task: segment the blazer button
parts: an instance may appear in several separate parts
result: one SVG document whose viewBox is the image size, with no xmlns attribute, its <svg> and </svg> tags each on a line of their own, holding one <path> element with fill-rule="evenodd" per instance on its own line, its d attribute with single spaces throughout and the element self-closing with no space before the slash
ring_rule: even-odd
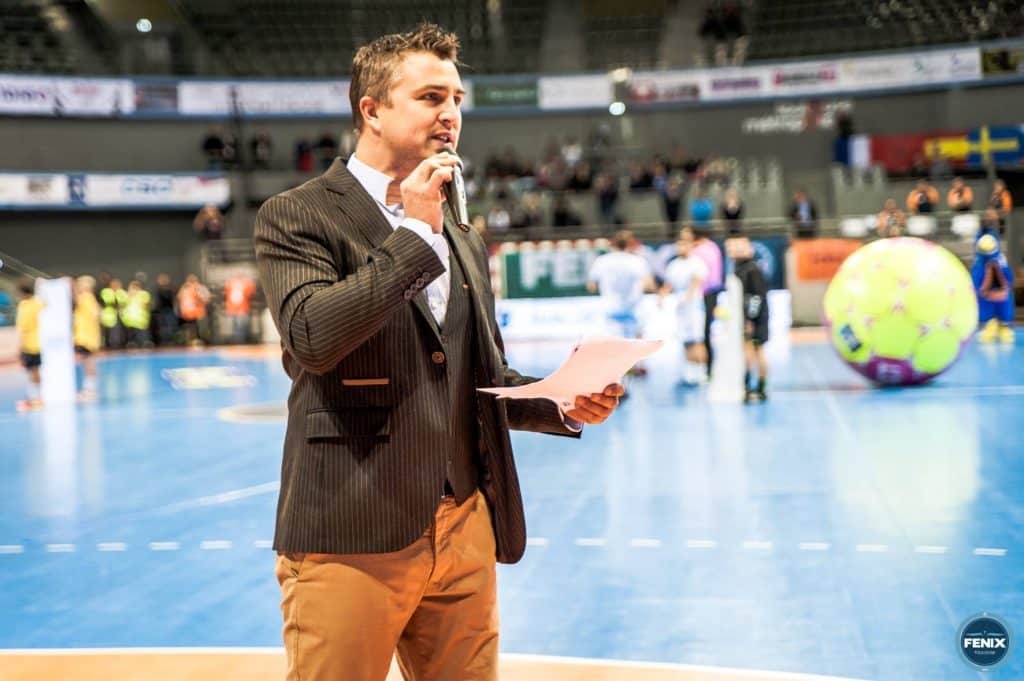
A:
<svg viewBox="0 0 1024 681">
<path fill-rule="evenodd" d="M 431 275 L 431 273 L 427 271 L 425 271 L 422 273 L 422 277 L 425 279 L 430 277 Z"/>
<path fill-rule="evenodd" d="M 416 279 L 415 284 L 417 287 L 421 288 L 425 286 L 427 281 L 423 278 L 421 277 Z"/>
<path fill-rule="evenodd" d="M 403 295 L 405 300 L 410 300 L 414 297 L 415 293 L 413 290 L 406 290 Z"/>
<path fill-rule="evenodd" d="M 431 358 L 434 363 L 439 365 L 445 363 L 445 355 L 441 352 L 437 351 L 431 354 Z"/>
</svg>

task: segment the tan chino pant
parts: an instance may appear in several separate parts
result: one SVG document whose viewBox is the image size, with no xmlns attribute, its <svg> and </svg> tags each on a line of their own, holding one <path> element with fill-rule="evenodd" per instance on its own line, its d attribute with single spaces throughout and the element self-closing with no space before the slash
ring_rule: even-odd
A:
<svg viewBox="0 0 1024 681">
<path fill-rule="evenodd" d="M 384 681 L 395 651 L 405 679 L 412 681 L 493 681 L 497 680 L 498 630 L 494 538 L 487 503 L 479 490 L 459 507 L 451 496 L 442 499 L 433 521 L 421 538 L 400 551 L 378 554 L 278 554 L 275 571 L 282 592 L 283 636 L 288 662 L 287 681 Z"/>
</svg>

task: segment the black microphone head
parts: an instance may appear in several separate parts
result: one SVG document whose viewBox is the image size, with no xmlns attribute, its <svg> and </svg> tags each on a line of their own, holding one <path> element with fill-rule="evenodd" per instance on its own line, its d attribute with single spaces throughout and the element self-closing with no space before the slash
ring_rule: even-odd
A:
<svg viewBox="0 0 1024 681">
<path fill-rule="evenodd" d="M 450 145 L 443 148 L 445 152 L 455 157 L 457 163 L 457 167 L 461 170 L 463 166 L 461 159 Z"/>
</svg>

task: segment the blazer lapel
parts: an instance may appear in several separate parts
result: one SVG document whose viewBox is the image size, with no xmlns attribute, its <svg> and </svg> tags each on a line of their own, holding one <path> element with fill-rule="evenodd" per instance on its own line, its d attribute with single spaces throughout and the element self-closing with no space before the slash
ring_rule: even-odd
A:
<svg viewBox="0 0 1024 681">
<path fill-rule="evenodd" d="M 350 221 L 360 232 L 366 241 L 374 248 L 379 247 L 393 232 L 391 225 L 381 212 L 381 208 L 349 171 L 344 160 L 339 157 L 335 159 L 331 166 L 321 177 L 325 186 L 334 194 L 334 204 L 349 217 Z"/>
<path fill-rule="evenodd" d="M 446 218 L 445 229 L 452 247 L 452 254 L 464 272 L 472 306 L 480 351 L 479 355 L 484 363 L 484 367 L 492 381 L 497 381 L 497 367 L 490 351 L 482 349 L 496 347 L 491 327 L 491 321 L 484 300 L 483 293 L 490 285 L 488 272 L 478 271 L 474 254 L 468 242 L 468 236 Z M 488 277 L 487 281 L 482 277 Z"/>
</svg>

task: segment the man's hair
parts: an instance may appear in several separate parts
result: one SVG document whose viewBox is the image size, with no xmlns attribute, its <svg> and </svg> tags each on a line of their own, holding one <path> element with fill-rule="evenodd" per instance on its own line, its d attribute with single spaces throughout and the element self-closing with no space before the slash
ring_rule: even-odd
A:
<svg viewBox="0 0 1024 681">
<path fill-rule="evenodd" d="M 628 230 L 621 230 L 616 232 L 613 238 L 613 242 L 614 246 L 617 250 L 624 251 L 628 249 L 632 241 L 633 237 L 632 233 Z"/>
<path fill-rule="evenodd" d="M 364 122 L 358 104 L 362 97 L 369 96 L 382 103 L 389 104 L 389 92 L 402 57 L 409 52 L 429 52 L 443 60 L 457 62 L 460 44 L 456 34 L 446 31 L 436 24 L 423 22 L 411 32 L 390 34 L 379 37 L 358 50 L 353 59 L 349 96 L 351 104 L 354 128 L 361 131 Z"/>
<path fill-rule="evenodd" d="M 34 296 L 35 288 L 35 280 L 28 276 L 21 276 L 17 282 L 17 291 L 24 296 L 30 297 Z"/>
</svg>

